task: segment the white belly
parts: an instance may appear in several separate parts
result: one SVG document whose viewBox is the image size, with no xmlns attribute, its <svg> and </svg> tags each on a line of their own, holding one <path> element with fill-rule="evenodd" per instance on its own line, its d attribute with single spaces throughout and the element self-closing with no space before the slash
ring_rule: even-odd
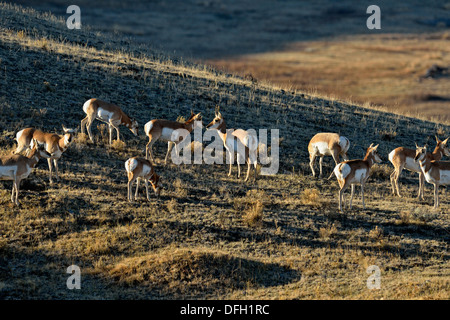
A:
<svg viewBox="0 0 450 320">
<path fill-rule="evenodd" d="M 440 184 L 442 185 L 446 185 L 450 184 L 450 170 L 441 170 L 440 173 Z"/>
<path fill-rule="evenodd" d="M 149 175 L 151 171 L 151 167 L 150 167 L 147 165 L 143 164 L 141 176 L 145 177 Z"/>
<path fill-rule="evenodd" d="M 161 139 L 165 141 L 171 141 L 178 142 L 183 140 L 189 133 L 188 131 L 184 129 L 180 129 L 174 130 L 170 128 L 163 128 L 162 131 L 160 139 Z"/>
<path fill-rule="evenodd" d="M 331 153 L 328 147 L 328 143 L 324 142 L 317 142 L 313 144 L 313 146 L 316 151 L 319 155 L 331 155 Z"/>
<path fill-rule="evenodd" d="M 415 172 L 421 172 L 420 166 L 418 162 L 415 162 L 413 158 L 409 157 L 406 157 L 405 165 L 405 169 Z"/>
<path fill-rule="evenodd" d="M 15 175 L 17 170 L 17 166 L 0 166 L 0 180 L 12 180 Z"/>
<path fill-rule="evenodd" d="M 111 118 L 112 118 L 114 114 L 113 113 L 108 111 L 101 108 L 98 108 L 97 111 L 97 119 L 102 121 L 109 122 Z"/>
<path fill-rule="evenodd" d="M 359 169 L 355 171 L 355 174 L 352 182 L 354 183 L 358 183 L 359 184 L 363 182 L 366 178 L 367 172 L 367 170 L 363 169 Z"/>
</svg>

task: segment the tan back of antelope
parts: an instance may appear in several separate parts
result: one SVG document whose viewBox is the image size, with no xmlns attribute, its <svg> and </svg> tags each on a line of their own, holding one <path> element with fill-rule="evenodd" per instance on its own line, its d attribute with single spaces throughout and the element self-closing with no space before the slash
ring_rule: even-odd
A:
<svg viewBox="0 0 450 320">
<path fill-rule="evenodd" d="M 36 141 L 38 144 L 43 145 L 46 151 L 52 155 L 47 159 L 49 168 L 49 179 L 50 183 L 53 183 L 52 176 L 54 165 L 56 178 L 59 182 L 58 169 L 58 161 L 61 157 L 63 153 L 73 141 L 77 130 L 75 129 L 69 129 L 62 126 L 65 134 L 62 136 L 52 133 L 47 133 L 35 128 L 27 128 L 20 131 L 16 134 L 16 140 L 18 145 L 14 153 L 17 154 L 25 150 L 33 147 L 33 141 Z"/>
<path fill-rule="evenodd" d="M 150 201 L 148 189 L 148 182 L 150 182 L 155 193 L 159 197 L 162 186 L 160 176 L 155 173 L 152 163 L 148 160 L 143 158 L 135 157 L 128 159 L 125 163 L 125 167 L 127 174 L 128 178 L 127 191 L 128 191 L 127 195 L 128 201 L 132 202 L 132 185 L 136 180 L 136 185 L 135 200 L 137 200 L 138 191 L 139 185 L 139 180 L 144 178 L 146 189 L 147 200 Z"/>
<path fill-rule="evenodd" d="M 428 155 L 426 146 L 420 147 L 416 145 L 416 154 L 414 159 L 418 162 L 421 169 L 424 175 L 425 180 L 429 183 L 434 185 L 434 207 L 436 210 L 439 206 L 439 185 L 450 185 L 450 162 L 446 161 L 438 161 L 432 160 Z"/>
<path fill-rule="evenodd" d="M 120 142 L 120 137 L 119 126 L 122 125 L 126 126 L 136 137 L 138 134 L 138 122 L 133 118 L 131 118 L 123 112 L 121 108 L 116 105 L 94 98 L 93 98 L 86 101 L 83 105 L 83 110 L 87 115 L 81 122 L 81 131 L 83 134 L 86 127 L 91 142 L 94 142 L 91 127 L 94 120 L 98 120 L 104 122 L 108 125 L 109 137 L 109 144 L 112 145 L 112 133 L 114 128 L 116 130 L 117 138 Z"/>
<path fill-rule="evenodd" d="M 317 133 L 310 141 L 308 145 L 308 149 L 310 160 L 310 166 L 313 176 L 315 176 L 314 164 L 316 157 L 320 157 L 319 163 L 320 167 L 320 173 L 319 177 L 322 177 L 322 168 L 323 158 L 326 156 L 332 156 L 334 160 L 336 166 L 339 162 L 339 156 L 342 156 L 343 160 L 348 160 L 347 152 L 350 146 L 350 142 L 347 138 L 336 133 L 326 133 Z"/>
<path fill-rule="evenodd" d="M 196 125 L 202 127 L 202 118 L 200 113 L 194 114 L 191 110 L 191 114 L 187 121 L 183 123 L 177 121 L 173 121 L 161 119 L 155 119 L 148 122 L 144 125 L 144 130 L 149 139 L 149 141 L 146 146 L 146 159 L 150 159 L 154 163 L 154 159 L 152 153 L 152 146 L 156 141 L 161 140 L 168 143 L 168 148 L 165 159 L 165 164 L 167 164 L 169 154 L 174 146 L 177 153 L 179 152 L 177 148 L 178 144 L 184 140 L 194 129 Z"/>
<path fill-rule="evenodd" d="M 389 160 L 394 166 L 394 171 L 391 173 L 390 178 L 392 189 L 392 194 L 401 197 L 399 190 L 399 179 L 401 172 L 405 169 L 410 171 L 419 173 L 419 189 L 417 197 L 422 201 L 424 198 L 424 177 L 421 169 L 419 163 L 414 160 L 416 154 L 416 150 L 403 147 L 398 147 L 390 152 L 388 156 Z M 436 140 L 437 144 L 436 147 L 432 153 L 428 152 L 427 157 L 431 160 L 441 160 L 444 155 L 450 155 L 450 152 L 448 144 L 448 138 L 442 141 L 436 136 Z"/>
</svg>

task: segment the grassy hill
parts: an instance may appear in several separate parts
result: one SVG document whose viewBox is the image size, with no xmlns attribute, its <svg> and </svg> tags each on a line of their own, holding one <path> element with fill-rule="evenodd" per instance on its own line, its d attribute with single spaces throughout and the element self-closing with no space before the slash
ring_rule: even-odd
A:
<svg viewBox="0 0 450 320">
<path fill-rule="evenodd" d="M 450 134 L 450 126 L 383 112 L 348 103 L 252 81 L 184 61 L 116 37 L 109 37 L 83 26 L 82 30 L 67 30 L 64 21 L 48 14 L 0 2 L 0 154 L 8 154 L 15 149 L 15 133 L 24 127 L 33 126 L 61 134 L 61 125 L 77 127 L 84 116 L 82 105 L 88 98 L 95 97 L 116 103 L 141 124 L 139 139 L 124 127 L 120 128 L 125 144 L 108 147 L 105 127 L 96 121 L 93 131 L 98 141 L 94 146 L 80 135 L 64 154 L 59 165 L 61 182 L 49 185 L 47 164 L 43 161 L 22 186 L 19 209 L 10 202 L 11 182 L 0 183 L 0 298 L 5 299 L 327 299 L 449 299 L 450 271 L 448 247 L 450 200 L 444 187 L 441 191 L 441 207 L 432 211 L 432 188 L 427 183 L 424 203 L 415 199 L 418 186 L 417 176 L 405 172 L 401 180 L 404 199 L 390 196 L 388 152 L 398 146 L 414 146 L 414 142 L 435 146 L 434 135 L 445 138 Z M 144 155 L 147 140 L 141 127 L 150 119 L 187 117 L 191 109 L 202 113 L 205 124 L 212 120 L 217 103 L 230 128 L 280 129 L 280 169 L 277 175 L 260 177 L 255 185 L 228 175 L 227 165 L 163 165 L 162 159 L 167 147 L 164 143 L 155 143 L 156 170 L 164 179 L 166 187 L 159 198 L 147 203 L 141 186 L 140 202 L 127 203 L 124 163 L 131 156 Z M 351 140 L 350 158 L 362 158 L 368 145 L 378 143 L 384 163 L 376 167 L 366 190 L 366 210 L 362 209 L 358 191 L 353 210 L 340 213 L 337 209 L 337 181 L 311 179 L 308 161 L 307 142 L 318 131 L 340 132 Z M 81 268 L 82 290 L 68 290 L 66 268 L 74 263 Z M 376 264 L 381 270 L 381 290 L 368 290 L 366 268 Z M 325 174 L 331 172 L 332 162 L 326 159 Z"/>
</svg>

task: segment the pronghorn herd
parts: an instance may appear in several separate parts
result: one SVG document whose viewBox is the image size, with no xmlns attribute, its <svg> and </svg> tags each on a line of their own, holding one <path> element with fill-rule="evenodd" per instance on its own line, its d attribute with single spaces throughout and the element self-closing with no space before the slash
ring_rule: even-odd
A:
<svg viewBox="0 0 450 320">
<path fill-rule="evenodd" d="M 57 162 L 74 139 L 78 129 L 70 129 L 63 127 L 64 135 L 43 132 L 35 128 L 26 128 L 16 133 L 17 148 L 12 155 L 0 157 L 0 180 L 13 180 L 11 200 L 15 205 L 19 205 L 18 198 L 20 181 L 27 178 L 41 157 L 47 158 L 49 169 L 49 180 L 52 184 L 52 168 L 54 167 L 57 181 L 59 181 Z M 339 210 L 343 211 L 344 191 L 351 185 L 351 196 L 349 206 L 351 210 L 355 185 L 361 185 L 362 204 L 365 209 L 364 188 L 370 175 L 372 166 L 383 161 L 377 151 L 379 145 L 370 144 L 363 159 L 349 160 L 348 153 L 350 146 L 350 140 L 336 133 L 322 132 L 313 136 L 308 145 L 309 163 L 313 176 L 317 176 L 314 167 L 315 159 L 319 156 L 320 178 L 323 173 L 322 166 L 324 156 L 331 156 L 335 163 L 335 167 L 328 180 L 335 174 L 339 184 Z M 159 140 L 169 143 L 164 162 L 166 164 L 173 146 L 178 155 L 178 146 L 196 127 L 203 128 L 202 116 L 191 111 L 191 115 L 184 123 L 162 119 L 155 119 L 145 123 L 144 132 L 149 139 L 145 151 L 145 158 L 137 156 L 128 159 L 125 163 L 125 169 L 128 177 L 127 190 L 127 201 L 133 201 L 132 186 L 136 181 L 135 201 L 138 195 L 139 182 L 142 178 L 145 183 L 147 199 L 150 202 L 148 182 L 158 197 L 162 189 L 161 178 L 154 170 L 152 148 L 154 143 Z M 388 154 L 388 158 L 394 167 L 390 180 L 392 187 L 392 194 L 400 196 L 398 181 L 403 169 L 419 173 L 419 189 L 418 198 L 423 199 L 424 181 L 434 185 L 434 209 L 439 207 L 439 186 L 450 184 L 450 162 L 440 161 L 445 156 L 450 156 L 448 139 L 441 141 L 436 137 L 437 146 L 432 153 L 427 152 L 427 146 L 419 147 L 416 143 L 416 149 L 398 147 Z M 216 130 L 230 159 L 236 156 L 239 178 L 241 173 L 240 165 L 246 162 L 248 166 L 245 182 L 249 179 L 251 167 L 254 167 L 254 182 L 257 177 L 257 159 L 258 137 L 249 130 L 237 129 L 227 129 L 225 120 L 217 106 L 214 119 L 205 127 L 209 130 Z M 109 133 L 109 144 L 112 145 L 112 134 L 116 129 L 117 138 L 120 142 L 119 126 L 124 125 L 136 136 L 138 136 L 138 122 L 126 114 L 116 105 L 94 98 L 86 101 L 82 108 L 86 116 L 81 122 L 81 134 L 87 130 L 90 141 L 94 143 L 91 127 L 94 120 L 102 121 L 108 125 Z M 228 176 L 231 176 L 232 164 L 231 160 Z M 26 150 L 27 156 L 18 154 Z"/>
</svg>

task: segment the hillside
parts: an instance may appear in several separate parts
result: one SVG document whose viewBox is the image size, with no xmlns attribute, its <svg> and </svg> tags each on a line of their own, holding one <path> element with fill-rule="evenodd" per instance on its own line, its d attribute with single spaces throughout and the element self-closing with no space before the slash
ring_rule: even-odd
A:
<svg viewBox="0 0 450 320">
<path fill-rule="evenodd" d="M 99 141 L 95 146 L 79 136 L 59 162 L 61 182 L 49 185 L 47 164 L 43 160 L 28 180 L 22 183 L 19 209 L 10 202 L 11 182 L 0 183 L 0 298 L 5 299 L 305 299 L 449 299 L 450 267 L 448 249 L 450 200 L 445 187 L 441 187 L 441 207 L 432 211 L 432 188 L 427 183 L 424 203 L 416 200 L 418 177 L 405 172 L 401 179 L 403 199 L 390 196 L 388 152 L 398 146 L 414 147 L 414 143 L 435 145 L 435 134 L 444 139 L 450 135 L 449 126 L 381 111 L 250 80 L 184 61 L 116 37 L 107 36 L 88 28 L 77 31 L 68 31 L 63 20 L 22 7 L 0 3 L 0 154 L 7 154 L 15 149 L 15 133 L 24 127 L 33 126 L 61 134 L 61 125 L 76 128 L 84 116 L 82 105 L 87 99 L 95 97 L 115 103 L 140 121 L 140 133 L 137 139 L 123 126 L 120 133 L 126 144 L 108 148 L 105 127 L 95 121 L 93 131 Z M 219 105 L 230 128 L 280 129 L 280 169 L 275 176 L 261 176 L 255 185 L 229 176 L 227 165 L 162 165 L 167 144 L 155 143 L 154 150 L 157 160 L 156 171 L 163 177 L 166 188 L 158 200 L 145 201 L 142 185 L 139 202 L 127 203 L 124 163 L 131 156 L 144 155 L 147 140 L 141 127 L 150 119 L 188 117 L 190 110 L 202 113 L 205 125 L 213 119 L 215 105 Z M 379 150 L 385 162 L 375 168 L 366 190 L 366 210 L 362 209 L 358 187 L 353 209 L 340 214 L 337 208 L 337 181 L 311 179 L 307 149 L 308 140 L 318 131 L 337 131 L 351 140 L 350 158 L 361 158 L 370 143 L 380 144 Z M 82 273 L 82 290 L 68 290 L 66 268 L 73 264 L 79 265 Z M 382 286 L 380 290 L 368 290 L 366 267 L 375 264 L 381 268 Z M 331 159 L 325 159 L 325 176 L 332 170 Z M 261 219 L 251 219 L 252 212 Z"/>
</svg>

